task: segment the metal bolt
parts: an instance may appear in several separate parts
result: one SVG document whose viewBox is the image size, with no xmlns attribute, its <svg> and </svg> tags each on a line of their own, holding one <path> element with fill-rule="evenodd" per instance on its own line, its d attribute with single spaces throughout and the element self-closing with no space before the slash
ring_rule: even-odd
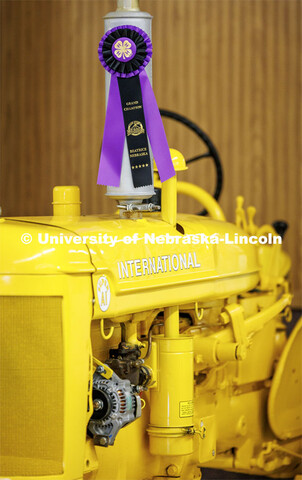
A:
<svg viewBox="0 0 302 480">
<path fill-rule="evenodd" d="M 198 363 L 202 363 L 203 361 L 203 356 L 201 354 L 197 354 L 196 356 L 195 354 L 195 362 Z"/>
<path fill-rule="evenodd" d="M 227 312 L 221 312 L 221 313 L 218 318 L 220 323 L 223 325 L 229 324 L 230 320 L 229 316 Z"/>
<path fill-rule="evenodd" d="M 175 476 L 177 475 L 179 471 L 177 466 L 174 464 L 170 464 L 166 469 L 167 474 L 170 476 Z"/>
<path fill-rule="evenodd" d="M 212 452 L 212 456 L 215 456 L 215 450 L 213 448 Z"/>
<path fill-rule="evenodd" d="M 237 423 L 236 428 L 236 433 L 242 436 L 245 436 L 247 433 L 247 426 L 246 417 L 243 415 L 241 415 Z"/>
<path fill-rule="evenodd" d="M 244 360 L 246 358 L 247 354 L 247 350 L 245 346 L 243 345 L 238 345 L 236 349 L 235 355 L 238 360 Z"/>
<path fill-rule="evenodd" d="M 94 400 L 93 404 L 94 410 L 97 410 L 95 411 L 102 409 L 104 405 L 103 401 L 99 399 L 95 399 L 97 400 Z"/>
<path fill-rule="evenodd" d="M 99 441 L 99 443 L 101 446 L 105 446 L 107 443 L 107 441 L 105 437 L 101 437 Z"/>
<path fill-rule="evenodd" d="M 134 367 L 138 368 L 139 367 L 144 363 L 144 360 L 143 359 L 139 359 L 137 360 L 133 363 Z"/>
<path fill-rule="evenodd" d="M 139 393 L 147 389 L 144 388 L 146 387 L 140 386 L 142 385 L 137 385 L 135 388 L 136 392 Z"/>
</svg>

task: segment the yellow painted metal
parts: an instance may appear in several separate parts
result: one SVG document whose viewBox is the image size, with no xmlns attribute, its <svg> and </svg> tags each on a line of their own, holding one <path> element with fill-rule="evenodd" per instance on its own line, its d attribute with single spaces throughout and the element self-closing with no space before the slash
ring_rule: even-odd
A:
<svg viewBox="0 0 302 480">
<path fill-rule="evenodd" d="M 90 276 L 80 272 L 76 275 L 49 274 L 41 275 L 18 274 L 20 275 L 5 274 L 0 277 L 0 296 L 7 301 L 16 298 L 32 297 L 31 314 L 35 315 L 36 326 L 27 330 L 28 337 L 36 336 L 36 349 L 29 350 L 30 342 L 26 338 L 26 328 L 22 340 L 23 346 L 20 350 L 20 342 L 9 342 L 9 356 L 4 358 L 1 368 L 10 372 L 9 378 L 2 376 L 6 380 L 2 387 L 7 395 L 11 392 L 15 399 L 1 425 L 1 433 L 4 437 L 1 447 L 0 475 L 18 480 L 29 478 L 52 480 L 59 478 L 63 480 L 79 479 L 83 477 L 83 470 L 87 421 L 90 345 L 90 325 L 92 314 L 92 289 Z M 60 376 L 63 381 L 62 395 L 57 406 L 57 415 L 52 415 L 53 423 L 51 428 L 55 431 L 61 431 L 62 457 L 61 474 L 51 475 L 51 469 L 44 468 L 43 476 L 38 470 L 27 477 L 24 462 L 28 462 L 30 468 L 39 460 L 38 456 L 42 449 L 34 449 L 35 442 L 39 442 L 39 431 L 41 431 L 40 442 L 46 436 L 43 458 L 45 465 L 54 453 L 50 451 L 52 443 L 43 430 L 51 403 L 51 398 L 38 394 L 36 388 L 43 390 L 43 385 L 50 385 L 57 381 Z M 52 337 L 37 335 L 42 330 L 44 322 L 53 320 L 42 315 L 42 309 L 39 316 L 39 307 L 41 298 L 62 298 L 61 327 Z M 6 454 L 6 442 L 9 436 L 18 435 L 18 431 L 11 431 L 12 423 L 10 417 L 15 417 L 20 416 L 19 432 L 26 436 L 22 440 L 32 446 L 28 458 L 24 458 L 21 451 L 16 448 L 12 451 L 9 446 Z M 28 388 L 33 388 L 25 394 L 32 398 L 32 407 L 27 420 L 18 409 L 18 397 L 26 386 L 22 386 L 28 375 L 39 380 L 39 387 L 29 387 L 34 384 L 28 382 Z M 54 364 L 50 347 L 51 343 L 62 343 L 63 359 L 62 370 L 51 369 Z M 44 359 L 45 368 L 37 377 L 39 370 L 34 361 L 49 353 L 49 360 Z M 17 364 L 14 360 L 22 361 L 21 355 L 26 356 L 28 367 L 23 372 L 14 368 Z M 18 474 L 6 469 L 7 461 L 12 461 L 14 465 L 14 472 L 19 469 Z M 36 423 L 35 427 L 38 437 L 32 438 L 31 422 Z M 2 321 L 8 320 L 6 313 L 2 311 Z M 5 342 L 10 337 L 1 335 L 1 341 Z M 61 402 L 63 406 L 63 425 L 60 410 Z M 24 430 L 22 424 L 25 420 L 28 427 Z M 50 331 L 45 325 L 45 333 Z M 50 390 L 48 386 L 45 395 Z"/>
<path fill-rule="evenodd" d="M 154 455 L 158 454 L 171 456 L 189 454 L 193 452 L 193 438 L 189 431 L 192 427 L 194 410 L 193 405 L 193 343 L 192 338 L 179 336 L 179 307 L 166 307 L 165 314 L 164 337 L 154 337 L 158 347 L 158 366 L 160 365 L 157 387 L 152 389 L 150 398 L 151 406 L 150 425 L 147 430 L 150 438 L 150 452 Z"/>
<path fill-rule="evenodd" d="M 270 245 L 259 245 L 258 250 L 258 256 L 261 267 L 260 276 L 260 284 L 258 288 L 264 291 L 272 290 L 279 284 L 284 282 L 284 278 L 288 275 L 291 265 L 291 261 L 287 253 L 283 251 L 281 246 L 282 240 L 279 235 L 279 241 Z M 244 200 L 243 196 L 238 196 L 236 200 L 236 226 L 246 231 L 248 235 L 259 237 L 277 236 L 275 229 L 270 225 L 264 225 L 258 228 L 254 221 L 256 211 L 255 207 L 251 206 L 247 208 L 247 217 L 243 208 Z"/>
<path fill-rule="evenodd" d="M 217 220 L 226 221 L 225 216 L 219 204 L 210 194 L 200 187 L 187 182 L 181 181 L 177 181 L 177 194 L 184 194 L 192 197 L 199 202 L 203 206 L 206 208 L 212 218 Z M 159 177 L 155 175 L 154 180 L 154 184 L 156 188 L 163 188 L 163 186 L 166 182 L 163 184 L 159 181 Z M 176 182 L 176 178 L 173 182 Z"/>
<path fill-rule="evenodd" d="M 62 296 L 0 296 L 0 321 L 1 341 L 0 374 L 1 378 L 0 389 L 0 419 L 1 471 L 3 475 L 15 476 L 22 475 L 30 476 L 48 474 L 63 474 L 63 429 L 64 411 L 63 406 L 64 396 L 62 318 Z M 31 442 L 27 441 L 30 430 Z"/>
<path fill-rule="evenodd" d="M 54 217 L 32 217 L 0 220 L 0 294 L 5 308 L 2 321 L 5 337 L 11 339 L 0 367 L 5 375 L 4 397 L 9 399 L 7 419 L 17 414 L 11 406 L 16 386 L 27 384 L 29 389 L 23 397 L 37 399 L 35 415 L 18 425 L 18 416 L 14 416 L 15 429 L 24 436 L 21 443 L 31 445 L 32 464 L 38 460 L 43 444 L 50 448 L 45 470 L 27 475 L 21 452 L 10 450 L 3 477 L 18 480 L 33 477 L 37 480 L 137 480 L 176 477 L 182 480 L 199 478 L 199 466 L 207 466 L 278 478 L 292 477 L 297 471 L 301 447 L 300 425 L 295 431 L 296 406 L 285 418 L 286 398 L 280 388 L 292 399 L 297 395 L 293 362 L 298 355 L 299 332 L 287 344 L 282 318 L 289 318 L 288 310 L 292 299 L 287 278 L 291 263 L 280 245 L 271 246 L 228 244 L 222 240 L 227 233 L 231 241 L 237 234 L 258 235 L 268 233 L 268 228 L 259 228 L 254 224 L 255 208 L 249 207 L 245 216 L 242 198 L 237 204 L 236 225 L 225 222 L 213 199 L 209 201 L 199 191 L 198 198 L 214 218 L 204 218 L 192 215 L 176 215 L 176 177 L 163 184 L 163 213 L 148 214 L 138 221 L 121 219 L 116 215 L 78 216 L 79 203 L 73 189 L 66 208 L 57 196 Z M 153 321 L 163 312 L 165 325 L 154 330 L 151 353 L 145 364 L 154 372 L 149 390 L 141 394 L 145 405 L 140 418 L 120 431 L 112 448 L 95 447 L 91 439 L 86 438 L 87 423 L 92 412 L 91 391 L 92 360 L 104 367 L 108 380 L 113 373 L 105 364 L 110 348 L 116 348 L 121 339 L 121 324 L 125 323 L 125 338 L 127 342 L 141 346 Z M 35 380 L 48 392 L 55 379 L 62 382 L 62 389 L 56 391 L 57 415 L 53 415 L 56 401 L 43 401 L 36 391 Z M 49 353 L 51 342 L 61 343 L 62 364 L 49 369 L 43 352 Z M 217 244 L 181 243 L 185 235 L 215 235 L 219 238 Z M 42 430 L 48 407 L 52 428 L 60 434 L 55 447 Z M 107 303 L 98 302 L 98 283 L 102 279 L 105 286 Z M 61 316 L 48 307 L 54 298 L 60 299 Z M 3 438 L 11 440 L 10 423 L 6 422 L 1 432 Z M 24 297 L 30 301 L 30 309 L 18 307 Z M 30 348 L 36 325 L 38 347 Z M 33 422 L 37 440 L 32 439 L 28 421 Z M 104 235 L 113 236 L 114 246 L 104 241 Z M 145 234 L 160 239 L 145 243 Z M 178 239 L 177 243 L 169 243 L 167 234 Z M 24 354 L 27 369 L 19 368 Z M 91 236 L 101 237 L 102 242 L 93 242 Z M 50 458 L 56 458 L 56 465 L 49 466 Z M 134 240 L 125 244 L 124 237 L 130 237 Z M 194 195 L 192 186 L 184 192 Z M 56 194 L 64 196 L 64 190 L 56 190 Z M 26 319 L 32 327 L 27 333 Z M 20 473 L 9 469 L 12 464 Z"/>
<path fill-rule="evenodd" d="M 176 176 L 174 176 L 162 183 L 162 195 L 161 199 L 162 203 L 161 211 L 163 221 L 164 221 L 175 227 L 176 223 L 177 213 L 177 205 L 176 182 L 177 184 Z"/>
<path fill-rule="evenodd" d="M 235 220 L 237 227 L 241 228 L 247 231 L 248 229 L 248 225 L 245 212 L 243 208 L 244 202 L 244 197 L 242 196 L 237 196 L 236 199 L 235 219 Z"/>
<path fill-rule="evenodd" d="M 125 323 L 125 341 L 130 344 L 142 346 L 142 344 L 139 340 L 138 342 L 137 333 L 137 323 L 135 322 L 129 322 L 129 321 Z"/>
<path fill-rule="evenodd" d="M 175 149 L 170 149 L 171 156 L 174 168 L 176 172 L 180 171 L 184 171 L 188 169 L 185 159 L 182 153 Z"/>
<path fill-rule="evenodd" d="M 93 361 L 98 367 L 100 366 L 103 368 L 102 373 L 103 376 L 107 379 L 111 378 L 113 373 L 113 370 L 107 365 L 100 361 L 94 357 L 93 356 Z"/>
<path fill-rule="evenodd" d="M 199 448 L 199 461 L 201 464 L 206 462 L 211 461 L 216 457 L 216 418 L 215 414 L 210 416 L 201 418 L 199 422 L 198 428 L 200 429 Z"/>
<path fill-rule="evenodd" d="M 194 413 L 193 402 L 193 339 L 190 337 L 178 336 L 174 329 L 169 326 L 164 336 L 155 336 L 153 340 L 157 343 L 158 353 L 158 384 L 157 388 L 152 389 L 150 393 L 150 425 L 148 429 L 150 440 L 150 452 L 154 455 L 185 455 L 193 453 L 193 438 L 189 431 L 193 425 L 193 417 Z M 172 312 L 172 316 L 171 323 L 175 318 L 175 312 Z M 168 337 L 169 333 L 176 336 Z"/>
<path fill-rule="evenodd" d="M 241 305 L 237 305 L 236 309 L 227 306 L 225 310 L 230 314 L 232 310 L 239 313 L 236 324 L 233 317 L 231 323 L 227 327 L 209 335 L 193 337 L 195 345 L 194 350 L 200 352 L 195 357 L 195 361 L 198 365 L 199 369 L 219 364 L 227 361 L 236 360 L 244 360 L 247 355 L 247 347 L 249 347 L 252 337 L 258 332 L 264 329 L 265 325 L 280 313 L 285 307 L 291 303 L 292 295 L 288 294 L 284 294 L 281 298 L 256 314 L 244 319 L 244 310 Z M 224 313 L 222 311 L 221 317 Z"/>
<path fill-rule="evenodd" d="M 188 170 L 185 159 L 182 153 L 179 151 L 173 148 L 170 148 L 170 153 L 174 168 L 176 172 Z M 157 172 L 158 172 L 158 170 L 155 161 L 154 163 L 154 171 Z"/>
<path fill-rule="evenodd" d="M 275 373 L 270 391 L 268 405 L 268 416 L 271 428 L 277 437 L 282 440 L 285 440 L 296 437 L 301 436 L 302 432 L 301 416 L 302 394 L 302 364 L 301 360 L 302 340 L 302 318 L 300 318 L 293 331 L 283 351 Z"/>
<path fill-rule="evenodd" d="M 207 192 L 200 187 L 187 182 L 177 182 L 176 175 L 162 184 L 159 179 L 158 171 L 155 162 L 154 164 L 155 168 L 154 181 L 154 186 L 157 188 L 162 188 L 162 217 L 164 221 L 166 221 L 172 225 L 175 225 L 176 221 L 177 199 L 175 195 L 177 184 L 177 193 L 187 195 L 192 197 L 203 205 L 207 210 L 212 218 L 224 221 L 226 220 L 225 216 L 218 202 Z M 170 149 L 171 158 L 176 172 L 187 170 L 187 168 L 184 156 L 177 149 Z"/>
<path fill-rule="evenodd" d="M 73 217 L 81 215 L 80 206 L 80 190 L 78 186 L 56 186 L 53 190 L 53 216 L 69 216 Z"/>
<path fill-rule="evenodd" d="M 100 332 L 103 339 L 106 340 L 110 339 L 114 332 L 114 326 L 110 327 L 110 330 L 108 334 L 105 334 L 104 327 L 104 319 L 103 317 L 100 321 Z"/>
<path fill-rule="evenodd" d="M 0 219 L 0 231 L 1 273 L 11 275 L 15 274 L 44 275 L 51 275 L 81 273 L 93 273 L 95 269 L 91 262 L 89 250 L 86 245 L 73 243 L 70 245 L 63 243 L 59 243 L 63 236 L 70 236 L 71 240 L 76 234 L 71 229 L 67 228 L 63 218 L 64 227 L 59 227 L 54 218 L 55 217 L 40 217 L 33 218 L 27 217 L 22 219 Z"/>
<path fill-rule="evenodd" d="M 167 307 L 164 312 L 165 316 L 165 327 L 164 331 L 165 337 L 172 338 L 170 337 L 174 338 L 179 336 L 179 308 L 178 306 L 174 306 L 172 307 Z"/>
<path fill-rule="evenodd" d="M 192 185 L 191 183 L 187 182 L 178 181 L 177 186 L 177 193 L 182 194 L 188 195 L 192 197 L 201 203 L 207 210 L 212 218 L 217 220 L 226 221 L 225 216 L 220 206 L 216 201 L 210 194 L 200 187 L 196 185 Z"/>
</svg>

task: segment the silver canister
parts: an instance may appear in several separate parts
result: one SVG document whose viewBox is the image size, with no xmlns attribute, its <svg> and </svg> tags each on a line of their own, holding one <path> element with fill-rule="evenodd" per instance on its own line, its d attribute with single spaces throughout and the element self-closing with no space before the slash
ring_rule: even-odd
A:
<svg viewBox="0 0 302 480">
<path fill-rule="evenodd" d="M 123 205 L 132 204 L 140 204 L 143 199 L 148 199 L 154 194 L 153 177 L 153 168 L 152 171 L 152 185 L 135 188 L 133 184 L 128 151 L 125 138 L 120 183 L 120 187 L 115 187 L 107 186 L 107 195 L 114 199 L 118 200 L 119 204 Z M 138 2 L 134 0 L 120 0 L 116 11 L 107 14 L 104 18 L 105 28 L 105 32 L 115 27 L 123 25 L 133 25 L 138 27 L 145 31 L 151 39 L 151 32 L 152 16 L 148 13 L 139 11 Z M 106 108 L 108 101 L 109 89 L 111 77 L 110 73 L 105 72 Z M 145 69 L 152 86 L 152 58 Z M 153 165 L 153 155 L 149 144 L 151 160 L 151 165 Z"/>
</svg>

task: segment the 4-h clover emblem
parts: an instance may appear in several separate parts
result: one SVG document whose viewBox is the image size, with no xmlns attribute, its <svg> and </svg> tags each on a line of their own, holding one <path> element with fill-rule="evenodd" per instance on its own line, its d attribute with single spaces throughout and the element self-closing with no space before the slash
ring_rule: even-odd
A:
<svg viewBox="0 0 302 480">
<path fill-rule="evenodd" d="M 135 55 L 136 51 L 136 45 L 131 39 L 124 37 L 121 38 L 116 40 L 114 43 L 112 48 L 112 52 L 114 57 L 122 62 L 127 62 L 132 59 Z"/>
</svg>

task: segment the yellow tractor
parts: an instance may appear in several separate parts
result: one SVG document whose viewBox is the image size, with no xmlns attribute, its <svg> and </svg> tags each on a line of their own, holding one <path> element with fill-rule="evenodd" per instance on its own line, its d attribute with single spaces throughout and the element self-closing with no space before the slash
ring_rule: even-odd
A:
<svg viewBox="0 0 302 480">
<path fill-rule="evenodd" d="M 175 174 L 164 180 L 155 166 L 151 184 L 135 187 L 129 165 L 135 167 L 138 156 L 131 159 L 129 148 L 124 147 L 119 186 L 108 186 L 107 195 L 118 201 L 115 215 L 82 216 L 79 187 L 58 185 L 53 191 L 53 217 L 0 218 L 1 401 L 0 462 L 1 478 L 20 480 L 159 480 L 165 478 L 188 480 L 201 478 L 202 467 L 280 478 L 291 478 L 301 472 L 301 320 L 297 323 L 290 336 L 286 337 L 286 322 L 290 321 L 292 296 L 288 278 L 291 262 L 281 245 L 286 224 L 256 226 L 254 206 L 244 210 L 243 197 L 237 197 L 234 223 L 227 222 L 217 201 L 222 185 L 222 171 L 217 151 L 205 133 L 183 116 L 162 110 L 162 115 L 174 118 L 195 131 L 208 147 L 206 155 L 213 158 L 217 171 L 217 185 L 214 197 L 196 185 L 177 181 L 177 172 L 188 168 L 180 151 L 171 148 L 170 154 Z M 151 16 L 120 0 L 118 10 L 105 17 L 105 33 L 130 26 L 151 36 Z M 205 210 L 197 215 L 177 213 L 177 193 L 189 195 L 198 200 Z M 146 130 L 142 121 L 136 119 L 124 133 L 134 141 Z M 132 36 L 115 44 L 117 57 L 130 55 Z M 108 104 L 110 74 L 106 71 Z M 150 63 L 145 72 L 151 80 Z M 161 158 L 154 155 L 156 166 Z"/>
</svg>

